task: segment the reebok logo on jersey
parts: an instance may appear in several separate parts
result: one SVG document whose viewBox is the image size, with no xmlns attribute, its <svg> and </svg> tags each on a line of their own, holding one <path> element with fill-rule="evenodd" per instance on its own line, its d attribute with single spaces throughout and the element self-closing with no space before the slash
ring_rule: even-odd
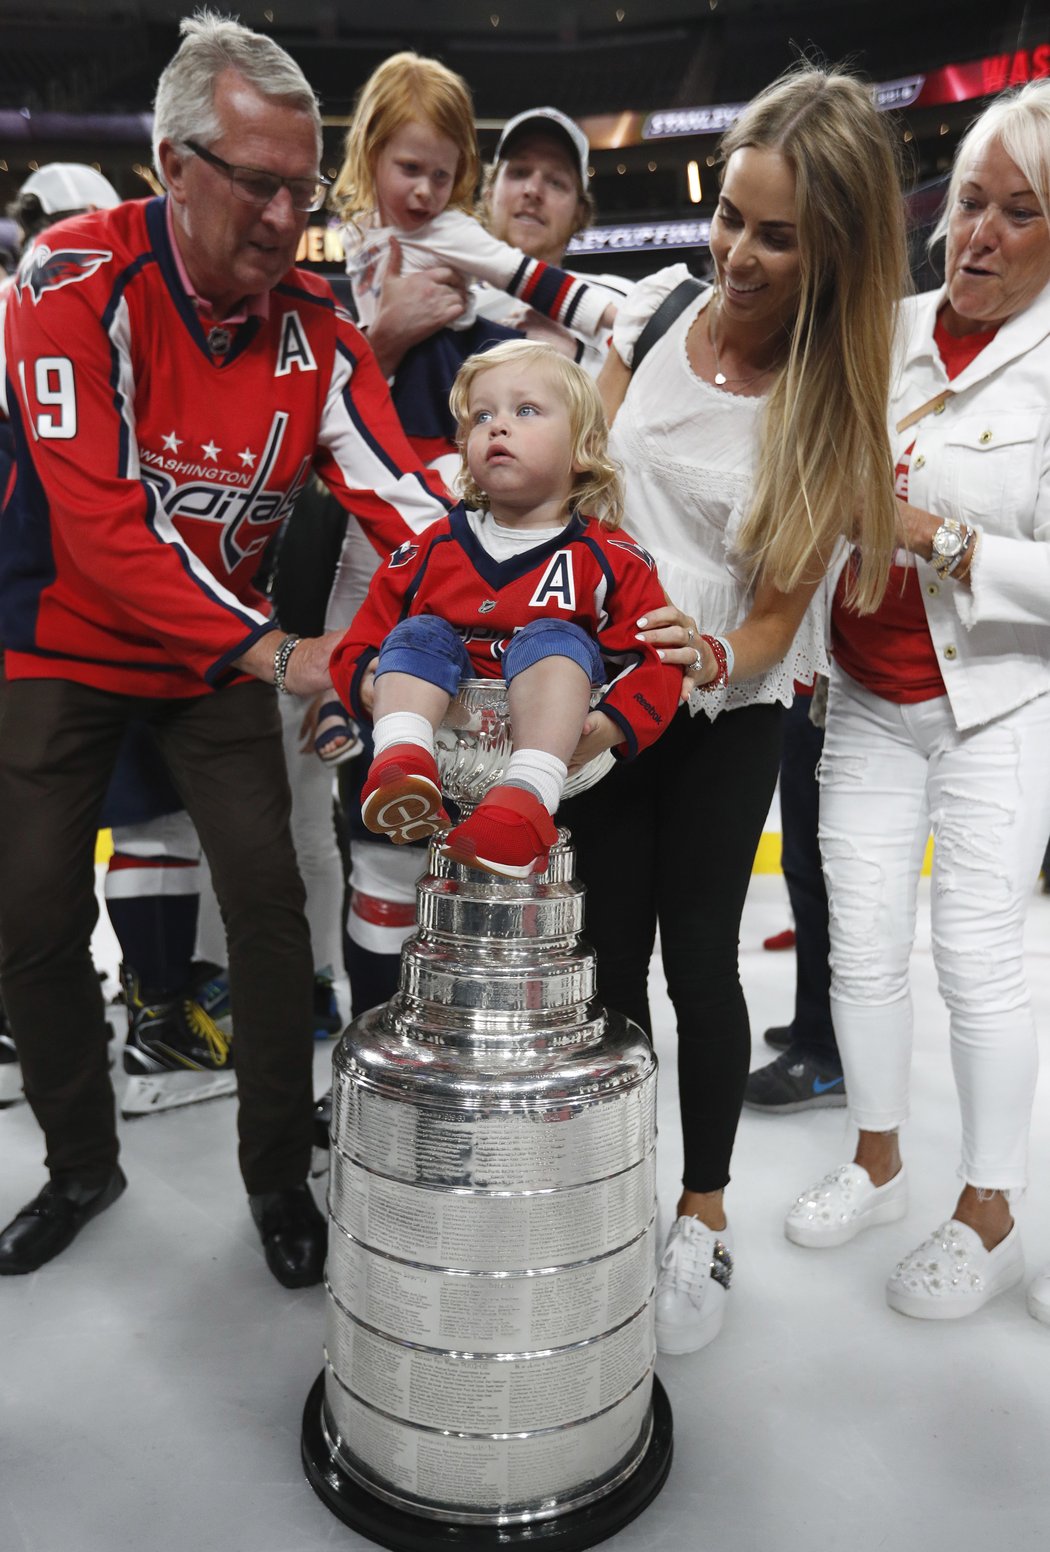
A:
<svg viewBox="0 0 1050 1552">
<path fill-rule="evenodd" d="M 639 692 L 635 692 L 633 699 L 652 720 L 659 726 L 663 726 L 663 719 L 659 712 L 645 696 Z"/>
<path fill-rule="evenodd" d="M 20 297 L 26 289 L 30 291 L 36 304 L 45 291 L 52 290 L 90 278 L 102 264 L 112 260 L 112 252 L 104 250 L 80 250 L 66 249 L 53 251 L 45 244 L 41 243 L 32 248 L 22 261 L 16 279 L 16 289 Z"/>
</svg>

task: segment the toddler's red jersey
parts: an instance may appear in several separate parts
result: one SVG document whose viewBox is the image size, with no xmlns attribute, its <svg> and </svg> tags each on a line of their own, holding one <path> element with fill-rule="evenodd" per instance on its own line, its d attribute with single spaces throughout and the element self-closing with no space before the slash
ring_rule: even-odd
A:
<svg viewBox="0 0 1050 1552">
<path fill-rule="evenodd" d="M 331 659 L 332 681 L 338 693 L 357 715 L 366 715 L 358 697 L 360 681 L 390 629 L 402 618 L 429 613 L 449 621 L 460 633 L 478 678 L 501 677 L 503 654 L 512 634 L 535 618 L 552 617 L 576 623 L 597 641 L 608 670 L 608 688 L 599 708 L 620 725 L 629 757 L 654 742 L 677 710 L 682 684 L 681 670 L 661 662 L 655 649 L 638 639 L 638 618 L 666 603 L 652 558 L 623 531 L 606 529 L 596 521 L 575 514 L 561 533 L 501 562 L 490 555 L 473 532 L 464 507 L 458 506 L 442 521 L 399 548 L 375 574 L 367 598 Z"/>
<path fill-rule="evenodd" d="M 438 478 L 421 470 L 404 437 L 374 356 L 323 280 L 292 269 L 266 299 L 265 316 L 252 316 L 229 331 L 228 348 L 216 355 L 175 266 L 163 198 L 78 217 L 51 228 L 27 254 L 9 302 L 6 325 L 7 388 L 16 446 L 16 473 L 0 525 L 0 623 L 8 676 L 60 678 L 133 695 L 193 695 L 228 681 L 233 661 L 274 624 L 252 584 L 263 550 L 315 469 L 362 526 L 383 555 L 447 512 L 450 503 Z"/>
</svg>

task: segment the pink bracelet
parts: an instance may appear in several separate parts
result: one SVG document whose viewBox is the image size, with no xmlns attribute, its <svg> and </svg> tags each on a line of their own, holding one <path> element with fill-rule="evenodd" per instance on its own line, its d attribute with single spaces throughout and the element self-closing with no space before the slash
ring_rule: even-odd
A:
<svg viewBox="0 0 1050 1552">
<path fill-rule="evenodd" d="M 706 634 L 700 634 L 699 639 L 708 645 L 715 658 L 717 665 L 715 675 L 707 681 L 695 687 L 699 689 L 711 690 L 727 686 L 729 679 L 729 655 L 727 649 L 728 644 L 718 637 Z"/>
</svg>

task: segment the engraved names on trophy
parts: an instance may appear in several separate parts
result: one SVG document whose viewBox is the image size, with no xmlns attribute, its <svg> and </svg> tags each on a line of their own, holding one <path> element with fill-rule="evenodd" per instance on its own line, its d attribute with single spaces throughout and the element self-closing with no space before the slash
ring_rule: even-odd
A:
<svg viewBox="0 0 1050 1552">
<path fill-rule="evenodd" d="M 520 1112 L 474 1110 L 463 1095 L 461 1109 L 412 1108 L 369 1087 L 370 1073 L 358 1072 L 354 1083 L 337 1084 L 333 1091 L 333 1136 L 342 1152 L 376 1172 L 406 1180 L 423 1179 L 449 1185 L 511 1188 L 525 1181 L 537 1185 L 565 1185 L 595 1179 L 646 1155 L 655 1147 L 655 1109 L 649 1085 L 638 1081 L 612 1092 L 600 1082 L 596 1095 L 584 1101 L 570 1088 L 562 1103 L 535 1101 Z"/>
<path fill-rule="evenodd" d="M 611 1254 L 569 1268 L 516 1274 L 443 1271 L 394 1260 L 371 1251 L 334 1224 L 329 1243 L 328 1277 L 332 1286 L 341 1290 L 337 1301 L 356 1312 L 363 1323 L 402 1341 L 477 1353 L 506 1352 L 522 1345 L 530 1352 L 585 1341 L 622 1323 L 639 1310 L 650 1296 L 653 1276 L 652 1227 L 636 1240 Z"/>
<path fill-rule="evenodd" d="M 609 1411 L 575 1426 L 568 1449 L 564 1429 L 505 1439 L 409 1431 L 363 1404 L 329 1371 L 327 1403 L 336 1450 L 347 1451 L 350 1438 L 363 1480 L 374 1492 L 395 1502 L 401 1497 L 420 1509 L 439 1501 L 449 1506 L 450 1516 L 487 1518 L 484 1512 L 493 1503 L 503 1504 L 507 1515 L 540 1511 L 571 1493 L 577 1502 L 586 1501 L 628 1473 L 622 1462 L 633 1458 L 639 1440 L 648 1445 L 649 1387 L 643 1383 Z"/>
<path fill-rule="evenodd" d="M 652 1316 L 647 1307 L 620 1328 L 584 1344 L 526 1356 L 472 1357 L 431 1351 L 394 1342 L 355 1322 L 332 1298 L 328 1302 L 326 1351 L 334 1373 L 359 1399 L 411 1425 L 461 1432 L 516 1433 L 565 1426 L 606 1410 L 634 1389 L 651 1362 Z"/>
<path fill-rule="evenodd" d="M 338 1150 L 332 1150 L 332 1220 L 358 1240 L 383 1253 L 441 1267 L 474 1270 L 512 1270 L 551 1267 L 600 1255 L 633 1239 L 645 1229 L 652 1215 L 655 1163 L 653 1154 L 621 1173 L 582 1187 L 514 1193 L 446 1192 L 423 1189 L 374 1175 L 346 1161 Z"/>
</svg>

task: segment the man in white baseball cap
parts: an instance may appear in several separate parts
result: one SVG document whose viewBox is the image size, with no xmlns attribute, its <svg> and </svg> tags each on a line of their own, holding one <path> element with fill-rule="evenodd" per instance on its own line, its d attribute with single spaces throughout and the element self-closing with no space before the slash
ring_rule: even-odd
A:
<svg viewBox="0 0 1050 1552">
<path fill-rule="evenodd" d="M 565 249 L 574 235 L 592 223 L 595 207 L 588 187 L 590 146 L 581 127 L 557 108 L 545 105 L 518 113 L 504 124 L 492 163 L 486 171 L 477 215 L 494 235 L 533 257 L 564 268 Z M 568 332 L 497 291 L 485 287 L 479 298 L 479 312 L 535 337 L 565 336 Z M 605 344 L 576 337 L 576 357 L 588 371 L 597 374 L 606 355 Z M 587 273 L 587 283 L 603 288 L 618 305 L 633 283 L 614 275 Z"/>
<path fill-rule="evenodd" d="M 544 261 L 561 266 L 567 244 L 574 235 L 592 222 L 595 206 L 588 190 L 589 144 L 580 126 L 559 110 L 549 106 L 523 111 L 507 121 L 501 133 L 492 163 L 485 172 L 478 214 L 493 234 Z"/>
<path fill-rule="evenodd" d="M 507 157 L 512 142 L 519 133 L 529 130 L 535 135 L 544 135 L 552 139 L 563 138 L 568 142 L 579 170 L 581 193 L 585 193 L 589 174 L 589 143 L 581 127 L 558 108 L 547 106 L 524 110 L 507 121 L 502 130 L 493 160 L 494 168 Z"/>
<path fill-rule="evenodd" d="M 112 209 L 120 203 L 120 196 L 107 179 L 96 169 L 85 164 L 56 162 L 48 164 L 31 174 L 22 185 L 16 198 L 7 212 L 22 228 L 27 241 L 44 228 L 67 216 L 97 209 Z"/>
</svg>

